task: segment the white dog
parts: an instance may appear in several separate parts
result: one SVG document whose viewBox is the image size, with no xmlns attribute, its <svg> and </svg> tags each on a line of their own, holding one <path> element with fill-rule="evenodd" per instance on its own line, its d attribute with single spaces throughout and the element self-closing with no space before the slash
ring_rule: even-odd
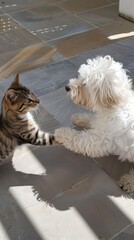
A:
<svg viewBox="0 0 134 240">
<path fill-rule="evenodd" d="M 130 162 L 134 162 L 134 93 L 132 89 L 132 84 L 131 79 L 127 76 L 126 71 L 122 68 L 122 64 L 115 61 L 111 56 L 107 56 L 103 57 L 98 57 L 91 60 L 87 60 L 87 64 L 82 64 L 78 72 L 78 78 L 70 80 L 69 84 L 65 88 L 73 102 L 91 110 L 88 114 L 74 114 L 71 119 L 75 125 L 85 128 L 81 131 L 74 130 L 76 129 L 64 128 L 56 129 L 55 134 L 56 141 L 64 145 L 67 149 L 93 157 L 100 157 L 107 156 L 110 154 L 118 155 L 120 160 L 123 161 L 127 160 Z M 129 192 L 134 191 L 134 177 L 131 176 L 131 183 L 129 183 Z M 126 188 L 126 175 L 124 180 L 122 178 L 121 184 L 125 190 Z"/>
</svg>

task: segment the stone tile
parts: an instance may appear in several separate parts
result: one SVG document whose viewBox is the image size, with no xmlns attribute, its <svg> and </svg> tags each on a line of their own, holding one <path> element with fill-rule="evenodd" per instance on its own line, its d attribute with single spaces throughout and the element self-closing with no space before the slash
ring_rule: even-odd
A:
<svg viewBox="0 0 134 240">
<path fill-rule="evenodd" d="M 18 29 L 23 26 L 20 25 L 9 16 L 5 14 L 1 14 L 3 15 L 0 15 L 0 33 L 11 31 L 17 29 Z"/>
<path fill-rule="evenodd" d="M 65 39 L 61 39 L 56 41 L 52 41 L 48 44 L 50 44 L 50 46 L 56 47 L 59 53 L 63 55 L 63 57 L 67 57 L 68 58 L 79 54 L 85 51 L 96 48 L 106 45 L 110 42 L 105 35 L 101 33 L 99 29 L 95 29 L 84 33 L 78 34 L 74 36 L 66 37 Z"/>
<path fill-rule="evenodd" d="M 133 37 L 129 37 L 124 39 L 120 39 L 118 42 L 118 44 L 128 47 L 129 47 L 133 48 L 134 46 L 134 35 Z"/>
<path fill-rule="evenodd" d="M 18 211 L 15 211 L 7 215 L 6 212 L 7 208 L 4 209 L 5 216 L 1 215 L 1 222 L 6 231 L 10 237 L 10 239 L 17 239 L 19 237 L 23 239 L 46 239 L 50 240 L 67 239 L 73 239 L 84 240 L 91 239 L 95 240 L 102 239 L 110 239 L 124 228 L 130 225 L 134 218 L 132 213 L 134 208 L 134 201 L 123 196 L 122 192 L 108 176 L 108 175 L 101 171 L 94 171 L 89 168 L 90 170 L 89 176 L 72 185 L 66 190 L 52 199 L 44 200 L 44 202 L 38 202 L 25 208 L 26 198 L 29 199 L 31 194 L 30 191 L 27 191 L 26 182 L 32 184 L 29 180 L 30 174 L 27 174 L 27 179 L 25 176 L 25 186 L 17 187 L 19 182 L 17 180 L 17 186 L 11 187 L 12 180 L 10 183 L 10 187 L 9 191 L 10 205 L 12 201 L 12 211 L 15 205 L 18 207 Z M 56 187 L 56 182 L 63 183 L 59 180 L 59 176 L 64 175 L 64 182 L 67 177 L 69 179 L 68 175 L 70 171 L 67 166 L 67 158 L 66 161 L 60 163 L 60 169 L 62 166 L 62 170 L 59 175 L 58 162 L 54 160 L 51 166 L 51 173 L 49 168 L 48 174 L 50 175 L 48 181 L 45 181 L 46 176 L 39 182 L 36 177 L 35 183 L 45 192 L 46 188 L 49 189 Z M 74 160 L 75 166 L 75 171 L 73 171 L 73 175 L 77 174 L 78 168 L 80 171 L 80 162 Z M 51 152 L 48 160 L 49 164 L 51 164 Z M 24 165 L 22 165 L 18 168 L 22 168 L 24 171 Z M 66 169 L 67 174 L 64 174 L 64 169 Z M 20 172 L 16 172 L 19 177 Z M 52 177 L 54 178 L 54 182 L 52 181 Z M 27 164 L 25 160 L 26 167 L 27 169 Z M 79 166 L 77 169 L 75 165 Z M 86 163 L 81 159 L 84 164 Z M 48 188 L 47 184 L 50 184 Z M 90 159 L 88 160 L 91 164 Z"/>
<path fill-rule="evenodd" d="M 48 6 L 50 7 L 43 6 L 41 10 L 41 8 L 30 9 L 30 11 L 23 11 L 11 14 L 11 16 L 24 26 L 25 26 L 35 35 L 40 37 L 41 39 L 46 40 L 50 40 L 58 38 L 61 38 L 66 36 L 75 34 L 86 31 L 95 27 L 90 24 L 80 19 L 75 16 L 68 14 L 62 10 L 54 6 Z M 44 15 L 43 12 L 43 8 L 44 10 Z"/>
<path fill-rule="evenodd" d="M 42 239 L 46 239 L 50 240 L 53 239 L 58 240 L 59 238 L 64 239 L 73 239 L 84 240 L 91 239 L 95 240 L 102 239 L 113 239 L 113 237 L 125 228 L 130 225 L 134 218 L 132 213 L 134 208 L 134 202 L 132 199 L 128 199 L 124 196 L 122 196 L 122 192 L 104 172 L 100 171 L 95 174 L 93 174 L 75 184 L 63 193 L 59 195 L 55 198 L 45 203 L 39 203 L 25 209 L 22 208 L 23 204 L 19 194 L 14 190 L 9 190 L 12 197 L 20 207 L 20 211 L 14 213 L 10 215 L 1 218 L 2 224 L 9 229 L 8 233 L 11 238 L 16 239 L 18 235 L 24 239 L 30 238 L 37 239 L 32 236 L 31 230 L 32 226 L 36 226 L 35 230 L 41 235 Z M 23 225 L 25 228 L 25 232 L 21 231 Z M 26 222 L 28 226 L 25 226 Z"/>
<path fill-rule="evenodd" d="M 32 45 L 40 42 L 40 39 L 35 36 L 33 36 L 30 32 L 25 29 L 21 29 L 23 28 L 14 30 L 8 32 L 0 33 L 0 43 L 1 41 L 0 50 L 0 54 L 6 53 L 12 51 L 26 47 L 30 45 Z"/>
<path fill-rule="evenodd" d="M 96 158 L 96 160 L 101 168 L 105 170 L 106 173 L 118 183 L 118 182 L 123 175 L 129 173 L 132 168 L 133 168 L 133 164 L 128 162 L 129 161 L 121 162 L 120 159 L 119 161 L 117 156 L 110 155 L 110 156 L 102 158 Z"/>
<path fill-rule="evenodd" d="M 114 40 L 114 39 L 119 40 L 123 38 L 124 38 L 124 34 L 126 34 L 125 36 L 127 37 L 127 33 L 128 34 L 134 30 L 134 26 L 132 22 L 125 20 L 122 18 L 119 19 L 121 20 L 116 21 L 116 25 L 114 22 L 110 24 L 109 24 L 106 26 L 101 27 L 100 30 L 102 34 L 106 35 L 109 39 Z"/>
<path fill-rule="evenodd" d="M 127 46 L 127 44 L 125 45 L 120 44 L 120 40 L 119 42 L 113 43 L 103 47 L 88 51 L 83 53 L 78 56 L 77 56 L 70 58 L 71 63 L 72 61 L 78 68 L 82 63 L 86 63 L 86 61 L 88 58 L 92 58 L 91 59 L 99 55 L 105 56 L 106 55 L 111 55 L 115 60 L 123 63 L 124 68 L 127 68 L 128 64 L 130 64 L 132 61 L 134 54 L 131 47 Z"/>
<path fill-rule="evenodd" d="M 35 46 L 35 52 L 33 51 L 34 52 L 30 55 L 29 55 L 24 59 L 23 60 L 25 61 L 21 61 L 16 65 L 15 69 L 13 68 L 10 74 L 14 74 L 12 73 L 17 72 L 21 73 L 29 71 L 33 69 L 38 68 L 45 65 L 45 64 L 58 62 L 62 60 L 65 60 L 64 56 L 63 58 L 56 50 L 54 54 L 50 56 L 49 53 L 53 52 L 52 48 L 43 43 L 41 47 L 39 49 L 37 44 L 29 46 L 29 51 L 32 46 L 33 50 Z M 13 60 L 17 58 L 17 61 L 21 60 L 21 56 L 19 60 L 17 57 L 24 49 L 19 49 L 17 50 L 16 50 L 2 54 L 0 54 L 0 68 L 1 74 L 3 74 L 3 70 L 1 69 L 8 69 L 9 65 L 10 67 L 12 61 L 12 65 L 15 61 Z"/>
<path fill-rule="evenodd" d="M 20 211 L 19 207 L 20 205 L 23 210 L 37 204 L 41 200 L 46 202 L 46 203 L 69 188 L 88 175 L 93 175 L 102 170 L 97 165 L 93 160 L 83 156 L 76 154 L 64 149 L 65 148 L 61 146 L 41 147 L 34 149 L 30 149 L 28 150 L 29 146 L 27 144 L 27 151 L 23 154 L 14 155 L 12 159 L 12 163 L 10 162 L 2 166 L 0 170 L 1 171 L 0 194 L 0 213 L 1 217 L 4 217 Z M 16 197 L 16 202 L 14 198 L 14 197 Z M 4 205 L 2 204 L 4 201 Z"/>
<path fill-rule="evenodd" d="M 58 89 L 58 90 L 41 97 L 41 102 L 46 108 L 54 117 L 61 125 L 68 126 L 72 126 L 71 119 L 72 114 L 79 112 L 84 112 L 86 111 L 82 108 L 74 104 L 67 96 L 66 92 L 64 88 L 63 88 Z"/>
<path fill-rule="evenodd" d="M 112 237 L 133 222 L 134 217 L 132 212 L 134 208 L 134 199 L 129 199 L 122 195 L 121 191 L 109 177 L 103 172 L 99 172 L 94 176 L 90 176 L 77 184 L 73 186 L 51 202 L 55 208 L 61 211 L 75 210 L 80 217 L 86 224 L 91 231 L 99 239 L 112 239 Z M 89 233 L 84 239 L 92 239 Z M 75 239 L 83 239 L 80 235 Z M 72 239 L 70 236 L 68 239 Z M 82 231 L 82 227 L 81 229 L 80 233 Z M 77 231 L 75 231 L 77 235 Z"/>
<path fill-rule="evenodd" d="M 75 12 L 80 12 L 88 10 L 90 10 L 104 6 L 108 5 L 108 2 L 105 0 L 95 0 L 97 1 L 92 0 L 88 1 L 88 0 L 79 1 L 75 0 L 71 1 L 72 0 L 67 0 L 60 4 L 60 6 L 61 6 L 65 9 L 70 12 L 77 13 Z"/>
<path fill-rule="evenodd" d="M 11 216 L 12 215 L 5 216 L 5 218 L 3 218 L 0 227 L 0 235 L 1 239 L 9 240 L 20 239 L 18 238 L 22 239 L 27 240 L 27 239 L 40 240 L 45 240 L 45 231 L 43 234 L 43 229 L 40 229 L 36 227 L 33 220 L 28 217 L 27 213 L 21 210 L 21 215 L 19 212 L 19 214 L 17 213 Z M 41 214 L 41 209 L 42 207 L 40 203 L 40 208 L 37 209 L 40 211 Z M 12 218 L 13 217 L 14 224 L 13 225 Z M 20 209 L 22 208 L 19 205 Z"/>
<path fill-rule="evenodd" d="M 119 0 L 107 0 L 108 2 L 113 3 L 119 3 Z"/>
<path fill-rule="evenodd" d="M 35 94 L 40 97 L 56 90 L 62 87 L 67 83 L 69 78 L 76 74 L 77 70 L 76 66 L 68 61 L 67 60 L 58 63 L 47 65 L 43 67 L 30 71 L 21 75 L 22 83 L 28 87 L 30 87 Z"/>
<path fill-rule="evenodd" d="M 85 12 L 77 15 L 80 17 L 80 18 L 86 20 L 91 23 L 97 26 L 102 26 L 110 23 L 114 21 L 117 21 L 119 18 L 119 8 L 118 4 L 114 4 L 116 5 L 112 5 L 105 7 L 101 8 L 91 11 Z"/>
<path fill-rule="evenodd" d="M 130 224 L 130 226 L 120 233 L 117 237 L 111 239 L 114 240 L 133 240 L 134 238 L 134 224 Z"/>
<path fill-rule="evenodd" d="M 0 4 L 0 9 L 1 9 L 8 13 L 20 10 L 29 8 L 29 7 L 38 5 L 38 4 L 42 3 L 42 0 L 38 0 L 38 2 L 35 0 L 19 0 L 19 5 L 17 0 L 3 0 L 5 1 L 1 1 Z"/>
</svg>

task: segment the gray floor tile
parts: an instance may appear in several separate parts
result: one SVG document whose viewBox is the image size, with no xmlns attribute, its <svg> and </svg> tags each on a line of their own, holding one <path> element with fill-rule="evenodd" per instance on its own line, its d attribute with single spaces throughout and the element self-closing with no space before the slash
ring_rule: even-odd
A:
<svg viewBox="0 0 134 240">
<path fill-rule="evenodd" d="M 74 13 L 79 12 L 80 12 L 93 9 L 98 8 L 109 4 L 108 3 L 106 0 L 95 0 L 97 1 L 91 0 L 90 1 L 86 0 L 81 1 L 73 0 L 75 1 L 67 0 L 60 4 L 60 6 L 61 6 L 65 9 L 69 11 Z"/>
<path fill-rule="evenodd" d="M 133 240 L 134 238 L 134 224 L 132 224 L 127 228 L 120 234 L 116 237 L 111 239 L 114 240 Z"/>
<path fill-rule="evenodd" d="M 38 0 L 38 2 L 35 0 L 19 0 L 19 4 L 18 5 L 18 0 L 3 0 L 5 1 L 1 1 L 0 4 L 0 9 L 1 9 L 8 13 L 24 9 L 27 9 L 28 7 L 35 6 L 41 3 L 42 3 L 43 0 Z"/>
<path fill-rule="evenodd" d="M 0 33 L 7 32 L 17 29 L 18 29 L 23 26 L 20 25 L 9 16 L 5 14 L 1 14 L 3 15 L 0 15 Z"/>
<path fill-rule="evenodd" d="M 74 57 L 69 60 L 79 67 L 82 63 L 85 63 L 88 58 L 93 58 L 99 55 L 105 56 L 106 55 L 111 55 L 115 60 L 123 63 L 125 68 L 126 68 L 128 63 L 130 63 L 134 55 L 134 52 L 133 52 L 131 47 L 126 45 L 120 44 L 120 40 L 119 42 L 110 44 L 101 48 L 94 49 L 84 53 L 79 56 Z"/>
<path fill-rule="evenodd" d="M 85 237 L 84 232 L 81 224 L 80 228 L 74 224 L 73 233 L 75 237 L 74 239 L 92 239 L 92 235 L 89 234 L 93 233 L 99 239 L 107 239 L 105 240 L 111 239 L 114 235 L 118 233 L 124 228 L 128 226 L 132 222 L 134 218 L 133 214 L 134 206 L 134 202 L 132 199 L 128 199 L 123 196 L 121 191 L 107 175 L 103 172 L 100 172 L 95 175 L 90 176 L 72 187 L 51 202 L 55 208 L 61 211 L 61 212 L 65 211 L 69 211 L 69 209 L 75 210 L 82 220 L 86 225 L 90 231 Z M 75 218 L 73 215 L 71 219 L 75 222 Z M 77 233 L 75 230 L 75 226 L 79 229 Z M 73 239 L 71 236 L 66 239 Z M 64 220 L 63 222 L 63 228 L 64 226 Z M 83 237 L 81 235 L 83 232 Z"/>
<path fill-rule="evenodd" d="M 35 36 L 33 36 L 30 32 L 25 29 L 21 29 L 23 28 L 14 30 L 8 32 L 0 33 L 0 43 L 1 41 L 0 48 L 0 54 L 5 53 L 16 50 L 16 49 L 20 49 L 28 46 L 31 45 L 41 42 L 40 39 Z"/>
<path fill-rule="evenodd" d="M 97 26 L 102 26 L 108 24 L 113 21 L 115 21 L 119 19 L 119 8 L 118 4 L 114 4 L 116 5 L 112 5 L 98 9 L 91 11 L 85 12 L 78 15 L 81 18 L 88 21 L 93 24 Z"/>
<path fill-rule="evenodd" d="M 18 236 L 23 239 L 46 239 L 50 240 L 67 239 L 73 239 L 84 240 L 91 239 L 95 240 L 102 239 L 109 239 L 116 234 L 129 225 L 134 218 L 132 212 L 134 208 L 134 202 L 130 199 L 123 197 L 122 192 L 107 175 L 99 169 L 91 159 L 79 158 L 79 155 L 75 156 L 70 153 L 66 155 L 64 150 L 60 149 L 57 151 L 55 159 L 55 151 L 52 147 L 52 151 L 48 149 L 49 160 L 44 159 L 42 163 L 45 167 L 47 171 L 47 175 L 41 176 L 36 174 L 39 170 L 39 166 L 34 163 L 35 159 L 34 156 L 38 157 L 41 156 L 38 151 L 33 155 L 31 167 L 30 169 L 27 163 L 27 159 L 24 159 L 24 162 L 19 160 L 20 164 L 14 161 L 16 172 L 10 170 L 8 181 L 3 185 L 4 172 L 4 168 L 2 173 L 2 185 L 4 190 L 9 189 L 6 193 L 4 208 L 1 209 L 1 222 L 11 240 L 18 239 Z M 65 191 L 53 198 L 49 192 L 57 192 L 60 185 L 68 186 L 71 180 L 73 184 Z M 80 175 L 80 171 L 83 172 L 84 167 L 89 169 L 88 177 L 79 179 L 79 182 L 76 175 Z M 34 202 L 28 200 L 36 198 L 36 193 L 40 193 L 41 200 L 44 196 L 44 201 Z M 36 186 L 35 196 L 32 196 L 32 192 L 31 185 Z M 45 151 L 45 147 L 42 152 L 43 156 Z M 128 215 L 132 217 L 129 220 Z M 72 177 L 76 180 L 72 181 Z M 65 161 L 63 159 L 62 154 L 63 154 Z M 19 169 L 23 170 L 20 173 Z M 4 196 L 1 196 L 1 201 Z M 60 191 L 63 190 L 61 186 Z M 8 215 L 6 214 L 8 209 Z"/>
<path fill-rule="evenodd" d="M 113 39 L 119 40 L 123 38 L 125 33 L 125 36 L 131 32 L 133 32 L 134 28 L 134 27 L 133 23 L 122 18 L 121 18 L 115 23 L 116 22 L 111 22 L 110 24 L 100 27 L 100 31 L 110 39 L 110 38 Z"/>
<path fill-rule="evenodd" d="M 17 203 L 24 209 L 32 206 L 38 204 L 38 201 L 44 201 L 47 203 L 54 198 L 88 175 L 93 175 L 100 171 L 101 171 L 100 167 L 91 159 L 71 152 L 66 150 L 62 146 L 40 147 L 35 149 L 31 149 L 28 151 L 29 146 L 27 144 L 27 149 L 25 153 L 21 155 L 18 149 L 18 154 L 15 154 L 12 159 L 12 163 L 10 162 L 2 166 L 0 170 L 1 171 L 0 194 L 0 212 L 1 218 L 14 213 L 20 211 L 19 207 Z M 13 198 L 16 197 L 16 200 Z M 4 205 L 2 204 L 4 201 Z"/>
<path fill-rule="evenodd" d="M 24 26 L 26 26 L 34 35 L 38 36 L 42 39 L 44 40 L 48 40 L 60 38 L 75 34 L 86 31 L 95 27 L 90 24 L 72 15 L 68 14 L 62 10 L 58 8 L 53 6 L 49 6 L 48 8 L 44 7 L 44 16 L 40 8 L 28 11 L 24 11 L 16 13 L 11 14 L 11 16 Z M 46 11 L 46 16 L 45 14 Z"/>
<path fill-rule="evenodd" d="M 131 47 L 133 50 L 134 46 L 134 36 L 130 37 L 124 39 L 120 39 L 118 42 L 118 44 L 129 47 Z"/>
<path fill-rule="evenodd" d="M 0 55 L 0 69 L 1 75 L 2 77 L 7 79 L 8 77 L 9 76 L 5 75 L 3 71 L 6 70 L 8 71 L 8 68 L 15 63 L 16 63 L 15 58 L 18 61 L 16 67 L 13 67 L 11 70 L 10 75 L 15 73 L 17 72 L 22 73 L 30 71 L 33 69 L 36 69 L 49 63 L 49 64 L 57 62 L 61 62 L 61 61 L 66 59 L 61 55 L 54 49 L 51 48 L 53 47 L 50 47 L 44 43 L 41 44 L 41 45 L 35 44 L 28 47 L 27 52 L 29 51 L 30 52 L 33 48 L 33 52 L 25 57 L 25 59 L 21 59 L 23 58 L 20 55 L 22 51 L 26 49 L 25 48 L 21 49 L 19 49 L 9 52 L 1 54 Z M 52 53 L 54 54 L 51 54 L 53 50 L 55 50 L 56 51 Z M 39 46 L 40 45 L 40 49 Z"/>
<path fill-rule="evenodd" d="M 104 34 L 102 34 L 98 27 L 89 31 L 64 38 L 51 41 L 47 42 L 51 45 L 50 46 L 56 47 L 59 53 L 63 56 L 67 58 L 69 58 L 73 56 L 80 55 L 78 54 L 85 52 L 83 51 L 88 51 L 91 49 L 96 49 L 99 47 L 107 45 L 110 41 Z"/>
<path fill-rule="evenodd" d="M 119 160 L 117 156 L 110 155 L 110 156 L 102 158 L 96 158 L 96 160 L 101 167 L 102 168 L 107 172 L 107 174 L 117 182 L 119 181 L 121 177 L 125 174 L 128 174 L 133 167 L 133 164 L 128 162 L 129 161 L 122 162 Z"/>
<path fill-rule="evenodd" d="M 51 93 L 56 90 L 62 87 L 67 83 L 69 78 L 76 74 L 76 68 L 73 64 L 66 60 L 61 62 L 49 65 L 49 64 L 45 66 L 34 70 L 23 74 L 21 75 L 22 83 L 26 85 L 32 89 L 36 95 L 41 97 L 42 96 L 51 92 Z"/>
<path fill-rule="evenodd" d="M 46 108 L 55 118 L 61 125 L 68 126 L 72 126 L 71 119 L 72 114 L 85 111 L 85 110 L 76 105 L 67 97 L 66 92 L 64 88 L 63 88 L 58 89 L 58 90 L 41 97 L 41 102 Z"/>
</svg>

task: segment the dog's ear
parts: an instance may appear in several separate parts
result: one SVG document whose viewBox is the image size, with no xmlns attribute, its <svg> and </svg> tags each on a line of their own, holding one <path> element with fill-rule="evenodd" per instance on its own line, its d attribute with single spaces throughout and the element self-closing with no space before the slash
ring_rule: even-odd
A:
<svg viewBox="0 0 134 240">
<path fill-rule="evenodd" d="M 114 107 L 119 104 L 122 98 L 121 99 L 121 95 L 117 87 L 112 84 L 108 83 L 110 84 L 103 84 L 96 92 L 96 96 L 97 104 L 106 108 L 107 108 L 111 109 L 110 108 Z"/>
</svg>

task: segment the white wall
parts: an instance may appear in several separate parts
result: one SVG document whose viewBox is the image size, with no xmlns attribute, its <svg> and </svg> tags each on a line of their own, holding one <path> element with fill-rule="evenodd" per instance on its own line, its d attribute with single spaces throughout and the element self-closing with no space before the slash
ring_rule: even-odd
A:
<svg viewBox="0 0 134 240">
<path fill-rule="evenodd" d="M 123 16 L 133 21 L 134 21 L 134 0 L 120 0 L 119 5 L 119 13 Z"/>
</svg>

